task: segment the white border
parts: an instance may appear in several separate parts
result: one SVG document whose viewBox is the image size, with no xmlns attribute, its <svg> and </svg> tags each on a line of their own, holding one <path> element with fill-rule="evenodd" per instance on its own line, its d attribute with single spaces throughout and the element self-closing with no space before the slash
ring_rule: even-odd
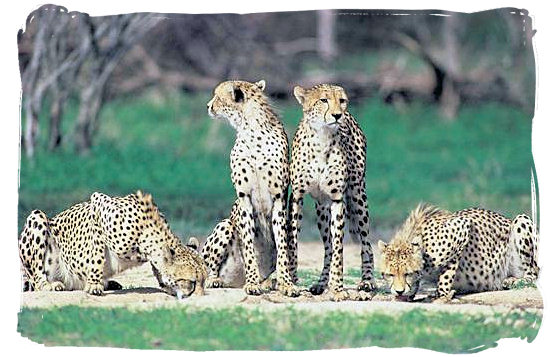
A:
<svg viewBox="0 0 550 357">
<path fill-rule="evenodd" d="M 498 0 L 447 2 L 432 0 L 417 0 L 413 3 L 402 0 L 388 0 L 376 2 L 368 2 L 356 0 L 343 0 L 336 2 L 327 0 L 277 1 L 266 3 L 257 1 L 177 2 L 166 0 L 143 1 L 83 0 L 60 0 L 51 2 L 67 7 L 69 11 L 74 10 L 96 15 L 132 12 L 208 13 L 221 12 L 246 13 L 253 12 L 310 10 L 324 8 L 338 8 L 361 9 L 367 8 L 388 9 L 441 9 L 453 11 L 471 12 L 504 7 L 525 8 L 529 10 L 537 33 L 535 37 L 535 53 L 538 73 L 536 114 L 533 123 L 533 147 L 539 184 L 540 202 L 541 247 L 539 259 L 543 268 L 539 285 L 544 294 L 544 287 L 549 286 L 546 262 L 549 255 L 549 245 L 545 242 L 547 238 L 550 201 L 548 195 L 549 161 L 545 155 L 550 141 L 546 136 L 549 132 L 548 111 L 548 44 L 549 19 L 541 0 L 506 1 Z M 2 39 L 2 102 L 7 111 L 2 113 L 2 127 L 0 141 L 2 148 L 2 194 L 1 221 L 5 231 L 2 238 L 2 249 L 1 269 L 3 273 L 2 286 L 1 322 L 2 350 L 9 353 L 35 352 L 44 355 L 72 355 L 76 353 L 84 355 L 100 354 L 121 356 L 178 353 L 173 351 L 146 351 L 104 348 L 46 348 L 19 336 L 16 330 L 20 299 L 19 295 L 18 260 L 16 252 L 17 220 L 18 153 L 19 125 L 20 81 L 18 69 L 16 32 L 24 25 L 27 15 L 44 2 L 26 0 L 5 3 L 0 35 Z M 484 356 L 495 356 L 501 353 L 539 355 L 549 344 L 547 337 L 550 328 L 544 320 L 536 341 L 528 345 L 522 341 L 500 341 L 499 346 L 480 353 Z M 366 348 L 342 351 L 347 354 L 367 354 L 397 356 L 404 353 L 425 356 L 440 355 L 428 350 Z M 311 351 L 302 353 L 309 356 L 327 355 L 331 351 Z M 224 352 L 235 356 L 242 353 L 251 355 L 259 352 Z"/>
</svg>

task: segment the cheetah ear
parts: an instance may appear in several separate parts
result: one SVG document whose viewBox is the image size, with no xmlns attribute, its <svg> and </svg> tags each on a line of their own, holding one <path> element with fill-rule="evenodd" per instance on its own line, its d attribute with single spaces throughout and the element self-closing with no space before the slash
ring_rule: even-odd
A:
<svg viewBox="0 0 550 357">
<path fill-rule="evenodd" d="M 244 102 L 245 97 L 244 93 L 240 87 L 234 87 L 232 90 L 232 97 L 235 102 L 240 103 Z"/>
<path fill-rule="evenodd" d="M 422 240 L 421 236 L 414 236 L 411 241 L 411 245 L 415 248 L 420 248 L 422 241 Z"/>
<path fill-rule="evenodd" d="M 188 247 L 195 250 L 198 250 L 200 244 L 197 238 L 195 237 L 190 237 L 187 244 Z"/>
<path fill-rule="evenodd" d="M 136 193 L 137 197 L 140 199 L 141 199 L 147 203 L 152 203 L 152 195 L 148 193 L 144 193 L 143 191 L 139 190 Z"/>
<path fill-rule="evenodd" d="M 170 264 L 173 262 L 174 256 L 174 250 L 167 245 L 165 245 L 162 252 L 163 254 L 163 259 L 165 264 Z"/>
<path fill-rule="evenodd" d="M 379 240 L 378 243 L 378 247 L 381 253 L 382 252 L 383 252 L 387 246 L 387 243 L 386 243 L 381 240 Z"/>
<path fill-rule="evenodd" d="M 295 86 L 293 90 L 294 95 L 299 103 L 299 104 L 303 105 L 304 104 L 305 96 L 305 89 L 300 86 Z"/>
<path fill-rule="evenodd" d="M 262 80 L 256 82 L 255 85 L 262 91 L 264 91 L 266 86 L 266 84 L 265 80 L 262 79 Z"/>
</svg>

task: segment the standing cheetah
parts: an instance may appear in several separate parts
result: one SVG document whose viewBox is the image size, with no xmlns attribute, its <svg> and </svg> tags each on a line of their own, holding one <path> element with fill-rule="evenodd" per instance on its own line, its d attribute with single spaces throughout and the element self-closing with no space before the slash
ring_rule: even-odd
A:
<svg viewBox="0 0 550 357">
<path fill-rule="evenodd" d="M 198 253 L 190 248 L 182 245 L 179 239 L 173 234 L 164 218 L 153 201 L 151 195 L 139 192 L 122 197 L 111 197 L 97 192 L 92 195 L 90 200 L 73 206 L 50 219 L 42 211 L 36 210 L 29 215 L 19 240 L 19 249 L 22 268 L 26 276 L 29 290 L 84 290 L 90 294 L 102 295 L 104 288 L 122 288 L 118 283 L 106 280 L 111 276 L 146 262 L 150 263 L 161 288 L 180 299 L 194 293 L 202 296 L 207 273 L 205 263 Z"/>
<path fill-rule="evenodd" d="M 213 97 L 208 104 L 208 112 L 211 117 L 226 120 L 236 131 L 236 138 L 230 157 L 231 179 L 236 191 L 237 197 L 230 219 L 219 224 L 206 243 L 202 252 L 211 271 L 211 278 L 219 283 L 218 274 L 227 261 L 228 256 L 226 248 L 232 247 L 231 259 L 237 262 L 229 275 L 239 275 L 238 271 L 244 264 L 244 289 L 247 294 L 257 295 L 267 291 L 260 281 L 267 278 L 275 265 L 277 290 L 288 296 L 297 296 L 299 291 L 292 281 L 289 274 L 286 229 L 286 203 L 289 180 L 288 155 L 288 140 L 281 122 L 269 104 L 264 92 L 265 81 L 261 80 L 255 83 L 240 81 L 228 81 L 220 83 L 215 89 Z"/>
<path fill-rule="evenodd" d="M 427 204 L 420 204 L 410 215 L 389 244 L 379 241 L 379 247 L 381 254 L 381 270 L 393 293 L 404 299 L 412 300 L 417 292 L 422 279 L 437 281 L 437 302 L 446 302 L 452 298 L 456 290 L 462 293 L 495 290 L 510 287 L 520 278 L 533 282 L 537 280 L 539 269 L 537 263 L 537 234 L 531 219 L 525 215 L 519 215 L 511 220 L 497 213 L 485 209 L 471 208 L 452 213 Z"/>
<path fill-rule="evenodd" d="M 361 242 L 362 278 L 357 289 L 370 292 L 375 288 L 373 276 L 373 257 L 371 245 L 367 240 L 369 225 L 369 217 L 365 183 L 366 157 L 366 138 L 355 120 L 348 111 L 348 98 L 343 88 L 334 85 L 320 84 L 308 90 L 298 86 L 294 88 L 294 95 L 303 107 L 303 118 L 300 122 L 292 144 L 291 165 L 290 171 L 292 190 L 290 201 L 289 247 L 292 275 L 296 277 L 297 255 L 297 242 L 302 215 L 303 197 L 309 192 L 316 201 L 317 222 L 324 245 L 324 265 L 319 281 L 309 290 L 315 294 L 320 294 L 326 289 L 327 283 L 333 299 L 340 300 L 347 298 L 348 294 L 343 288 L 343 243 L 346 209 L 350 225 L 349 229 L 352 239 Z"/>
</svg>

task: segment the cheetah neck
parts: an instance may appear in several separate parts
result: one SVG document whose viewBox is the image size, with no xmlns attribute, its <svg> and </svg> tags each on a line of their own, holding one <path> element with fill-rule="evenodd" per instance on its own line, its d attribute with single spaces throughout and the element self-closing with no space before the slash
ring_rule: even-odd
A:
<svg viewBox="0 0 550 357">
<path fill-rule="evenodd" d="M 245 132 L 254 132 L 259 130 L 277 126 L 281 123 L 277 115 L 269 105 L 257 103 L 250 103 L 245 109 L 242 114 L 242 118 L 239 123 L 241 124 L 234 126 L 238 133 Z"/>
<path fill-rule="evenodd" d="M 314 138 L 318 145 L 322 148 L 329 148 L 333 146 L 339 142 L 338 137 L 338 126 L 332 126 L 313 121 L 309 121 L 308 125 L 310 129 L 314 134 Z"/>
</svg>

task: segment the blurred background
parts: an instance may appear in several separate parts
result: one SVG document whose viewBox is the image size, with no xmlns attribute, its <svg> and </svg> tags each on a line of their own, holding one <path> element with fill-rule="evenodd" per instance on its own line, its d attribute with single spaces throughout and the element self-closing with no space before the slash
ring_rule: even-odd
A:
<svg viewBox="0 0 550 357">
<path fill-rule="evenodd" d="M 229 154 L 235 135 L 228 125 L 209 119 L 205 107 L 217 82 L 229 79 L 266 80 L 268 94 L 279 112 L 291 140 L 301 115 L 301 108 L 291 95 L 293 85 L 309 86 L 323 82 L 344 85 L 350 97 L 350 110 L 368 137 L 367 188 L 375 238 L 386 237 L 421 200 L 453 210 L 479 205 L 510 216 L 531 212 L 531 126 L 535 97 L 535 64 L 531 40 L 534 33 L 527 11 L 510 8 L 467 14 L 432 11 L 400 11 L 391 16 L 385 11 L 335 10 L 237 15 L 127 14 L 95 18 L 54 5 L 45 5 L 29 15 L 26 25 L 17 35 L 23 92 L 21 110 L 21 149 L 18 230 L 31 210 L 37 208 L 52 216 L 74 203 L 86 200 L 96 190 L 112 195 L 124 195 L 139 189 L 150 191 L 176 233 L 186 239 L 189 235 L 206 236 L 219 220 L 227 216 L 235 196 L 229 173 Z M 317 239 L 310 199 L 305 209 L 304 239 Z"/>
</svg>

